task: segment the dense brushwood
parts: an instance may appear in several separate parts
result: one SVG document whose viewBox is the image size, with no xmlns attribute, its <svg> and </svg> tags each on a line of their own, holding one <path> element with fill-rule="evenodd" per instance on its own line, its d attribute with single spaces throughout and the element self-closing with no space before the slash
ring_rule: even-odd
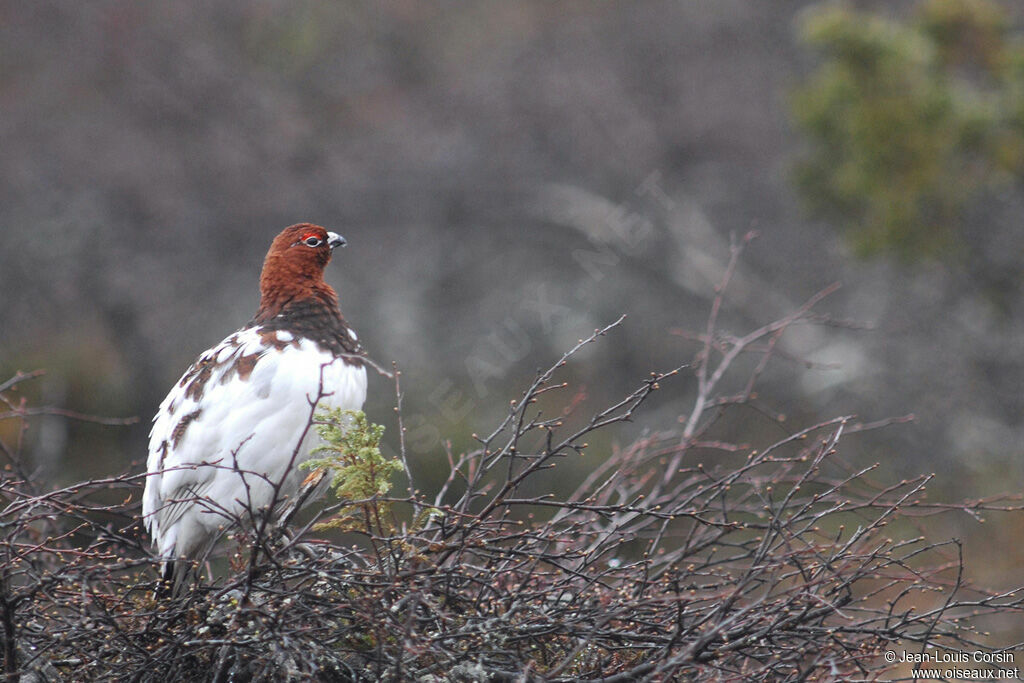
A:
<svg viewBox="0 0 1024 683">
<path fill-rule="evenodd" d="M 595 332 L 542 373 L 510 407 L 504 420 L 466 453 L 439 453 L 429 466 L 447 468 L 447 481 L 428 495 L 417 490 L 404 458 L 400 385 L 395 374 L 399 426 L 388 453 L 382 429 L 357 413 L 310 416 L 326 444 L 308 470 L 307 487 L 328 476 L 342 499 L 302 526 L 290 525 L 295 509 L 283 509 L 284 522 L 237 534 L 231 555 L 202 582 L 175 599 L 154 599 L 157 572 L 138 519 L 142 475 L 128 474 L 47 492 L 33 480 L 17 450 L 5 444 L 0 521 L 0 621 L 5 669 L 11 680 L 110 680 L 315 681 L 400 680 L 437 681 L 842 680 L 897 676 L 881 651 L 973 650 L 1003 646 L 978 632 L 987 615 L 1017 614 L 1022 610 L 1022 594 L 967 585 L 959 541 L 928 536 L 926 515 L 995 510 L 1019 515 L 1019 505 L 994 499 L 947 505 L 925 501 L 924 490 L 932 475 L 888 482 L 875 465 L 854 467 L 843 441 L 849 433 L 886 426 L 840 417 L 801 427 L 778 422 L 780 437 L 756 444 L 730 442 L 715 430 L 720 417 L 755 403 L 754 388 L 778 337 L 791 325 L 825 320 L 811 310 L 820 296 L 789 316 L 739 337 L 721 332 L 716 322 L 727 282 L 723 282 L 691 364 L 643 378 L 623 399 L 583 420 L 568 410 L 577 396 L 559 376 L 578 350 L 613 332 L 622 320 Z M 624 447 L 597 450 L 586 441 L 635 416 L 649 398 L 687 395 L 688 407 L 668 429 L 650 432 Z M 567 458 L 582 459 L 590 465 L 571 494 L 537 494 L 564 487 Z M 740 356 L 759 353 L 752 374 L 724 388 Z M 343 540 L 324 540 L 315 530 L 317 524 L 344 530 Z M 0 385 L 0 394 L 31 378 L 21 374 Z M 1 417 L 32 422 L 24 406 Z"/>
</svg>

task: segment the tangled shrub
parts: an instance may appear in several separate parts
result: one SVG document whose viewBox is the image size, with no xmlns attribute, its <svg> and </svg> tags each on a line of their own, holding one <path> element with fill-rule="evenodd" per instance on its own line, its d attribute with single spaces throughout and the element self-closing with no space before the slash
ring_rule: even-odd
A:
<svg viewBox="0 0 1024 683">
<path fill-rule="evenodd" d="M 420 681 L 849 680 L 893 674 L 881 653 L 885 649 L 964 651 L 997 647 L 973 630 L 980 615 L 1021 611 L 1021 596 L 966 585 L 958 541 L 926 539 L 910 521 L 939 512 L 1014 508 L 996 499 L 947 505 L 926 502 L 923 493 L 931 474 L 891 483 L 874 481 L 876 466 L 853 468 L 840 455 L 849 433 L 875 427 L 842 416 L 792 431 L 783 438 L 754 448 L 708 436 L 720 413 L 749 401 L 779 337 L 793 324 L 823 321 L 813 310 L 823 293 L 789 316 L 741 336 L 726 335 L 716 326 L 727 279 L 719 290 L 692 364 L 643 378 L 634 391 L 575 427 L 538 409 L 541 396 L 568 389 L 557 375 L 575 353 L 621 325 L 621 319 L 584 340 L 533 381 L 497 427 L 468 452 L 448 455 L 448 480 L 429 497 L 410 486 L 407 495 L 391 495 L 389 479 L 403 468 L 380 453 L 381 430 L 359 414 L 318 416 L 328 447 L 313 467 L 307 489 L 329 475 L 342 500 L 298 530 L 241 533 L 227 574 L 196 586 L 176 599 L 155 600 L 156 571 L 137 518 L 142 475 L 125 474 L 41 494 L 23 470 L 16 450 L 4 446 L 11 466 L 2 472 L 0 607 L 3 665 L 9 680 Z M 609 453 L 589 453 L 587 439 L 597 431 L 631 419 L 655 391 L 692 373 L 695 398 L 678 427 L 656 432 Z M 591 471 L 569 496 L 529 495 L 526 482 L 544 481 L 562 460 L 582 455 L 592 460 Z M 721 389 L 737 358 L 752 352 L 761 357 L 737 394 Z M 318 539 L 310 530 L 321 520 L 350 534 L 346 545 Z M 25 419 L 24 409 L 11 404 L 3 419 Z M 5 392 L 27 377 L 18 376 L 0 386 Z M 295 506 L 280 513 L 291 521 Z"/>
</svg>

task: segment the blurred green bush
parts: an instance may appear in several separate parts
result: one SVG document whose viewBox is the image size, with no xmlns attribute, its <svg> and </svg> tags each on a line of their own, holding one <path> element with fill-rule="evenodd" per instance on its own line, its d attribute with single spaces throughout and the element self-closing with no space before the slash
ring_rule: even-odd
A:
<svg viewBox="0 0 1024 683">
<path fill-rule="evenodd" d="M 813 7 L 804 15 L 799 28 L 801 40 L 821 54 L 822 61 L 792 96 L 792 112 L 809 145 L 795 171 L 797 187 L 813 213 L 845 228 L 856 251 L 863 256 L 891 252 L 908 261 L 945 256 L 958 248 L 964 235 L 962 215 L 969 202 L 982 200 L 985 192 L 1024 178 L 1024 34 L 1012 30 L 1004 8 L 989 0 L 921 0 L 907 19 L 900 21 L 830 3 Z"/>
</svg>

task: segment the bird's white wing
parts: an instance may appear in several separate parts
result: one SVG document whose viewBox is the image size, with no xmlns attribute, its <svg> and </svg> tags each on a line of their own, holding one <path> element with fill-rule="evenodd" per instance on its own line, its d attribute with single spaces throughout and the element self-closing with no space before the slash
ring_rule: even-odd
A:
<svg viewBox="0 0 1024 683">
<path fill-rule="evenodd" d="M 150 435 L 147 482 L 143 499 L 143 517 L 162 557 L 190 556 L 231 520 L 241 518 L 270 504 L 275 484 L 281 481 L 280 494 L 293 494 L 303 476 L 294 466 L 307 459 L 318 438 L 313 429 L 307 428 L 313 405 L 322 389 L 321 407 L 361 408 L 366 396 L 366 370 L 324 351 L 309 339 L 295 338 L 288 332 L 248 328 L 234 334 L 203 354 L 183 376 L 161 404 Z"/>
</svg>

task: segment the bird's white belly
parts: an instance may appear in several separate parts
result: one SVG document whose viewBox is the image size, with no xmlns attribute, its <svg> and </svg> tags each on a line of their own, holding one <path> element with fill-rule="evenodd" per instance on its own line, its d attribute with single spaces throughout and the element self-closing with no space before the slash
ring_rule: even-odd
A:
<svg viewBox="0 0 1024 683">
<path fill-rule="evenodd" d="M 298 464 L 308 459 L 319 438 L 311 421 L 316 408 L 361 409 L 366 395 L 366 370 L 318 348 L 313 341 L 287 338 L 283 348 L 269 348 L 255 330 L 243 330 L 210 351 L 213 368 L 199 391 L 188 392 L 188 384 L 179 383 L 163 402 L 150 437 L 149 476 L 143 501 L 144 515 L 160 551 L 163 556 L 188 556 L 230 522 L 241 521 L 296 492 L 306 473 L 298 469 Z"/>
</svg>

